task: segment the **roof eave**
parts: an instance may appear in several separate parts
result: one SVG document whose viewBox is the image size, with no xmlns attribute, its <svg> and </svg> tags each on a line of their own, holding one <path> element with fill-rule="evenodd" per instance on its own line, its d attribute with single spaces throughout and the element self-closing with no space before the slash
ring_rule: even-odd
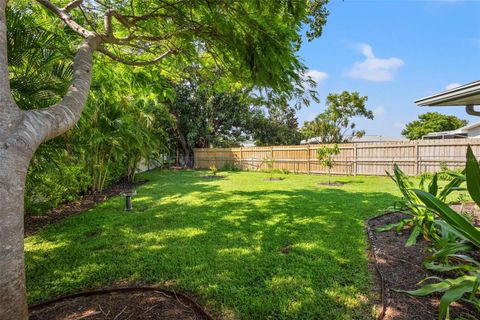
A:
<svg viewBox="0 0 480 320">
<path fill-rule="evenodd" d="M 446 91 L 414 101 L 418 106 L 457 106 L 476 105 L 480 105 L 480 81 L 477 81 Z"/>
</svg>

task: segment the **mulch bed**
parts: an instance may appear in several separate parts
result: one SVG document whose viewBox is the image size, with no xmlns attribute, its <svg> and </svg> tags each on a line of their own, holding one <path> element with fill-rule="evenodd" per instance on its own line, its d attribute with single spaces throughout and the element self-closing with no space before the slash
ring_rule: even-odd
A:
<svg viewBox="0 0 480 320">
<path fill-rule="evenodd" d="M 197 304 L 181 295 L 156 291 L 132 290 L 134 291 L 127 291 L 103 293 L 64 299 L 57 302 L 48 303 L 30 311 L 30 320 L 78 320 L 82 319 L 89 320 L 100 320 L 113 319 L 117 320 L 152 319 L 192 320 L 211 319 L 211 316 L 204 313 Z"/>
<path fill-rule="evenodd" d="M 28 236 L 36 232 L 47 225 L 58 221 L 72 215 L 77 214 L 92 208 L 98 203 L 104 202 L 110 198 L 132 190 L 136 187 L 145 184 L 148 180 L 143 180 L 133 183 L 129 183 L 125 182 L 114 185 L 104 190 L 101 194 L 85 195 L 74 201 L 63 204 L 56 208 L 52 209 L 45 215 L 25 215 L 25 236 Z"/>
<path fill-rule="evenodd" d="M 430 254 L 426 250 L 430 244 L 421 237 L 415 246 L 405 247 L 410 231 L 406 229 L 397 234 L 395 230 L 384 232 L 374 232 L 375 228 L 399 221 L 404 215 L 400 213 L 391 213 L 366 222 L 372 233 L 372 249 L 375 250 L 377 260 L 376 262 L 384 281 L 386 313 L 383 319 L 387 320 L 438 319 L 438 312 L 440 295 L 434 295 L 416 298 L 403 293 L 398 293 L 391 289 L 397 289 L 410 290 L 419 288 L 416 284 L 427 276 L 438 275 L 424 268 L 423 263 Z M 452 319 L 459 316 L 469 315 L 480 320 L 480 315 L 474 307 L 465 302 L 456 302 L 451 305 L 450 310 Z M 376 288 L 380 293 L 381 287 L 381 279 L 373 269 L 376 276 Z M 372 270 L 374 267 L 374 258 L 372 252 L 370 256 Z"/>
<path fill-rule="evenodd" d="M 329 183 L 327 182 L 322 182 L 318 183 L 318 185 L 325 186 L 342 186 L 346 184 L 347 183 L 341 182 L 336 181 L 334 182 Z"/>
<path fill-rule="evenodd" d="M 207 176 L 202 176 L 203 179 L 214 180 L 220 179 L 224 179 L 225 177 L 226 176 L 210 175 L 205 175 Z"/>
<path fill-rule="evenodd" d="M 281 181 L 285 179 L 286 178 L 280 177 L 272 177 L 270 178 L 265 178 L 264 181 Z"/>
</svg>

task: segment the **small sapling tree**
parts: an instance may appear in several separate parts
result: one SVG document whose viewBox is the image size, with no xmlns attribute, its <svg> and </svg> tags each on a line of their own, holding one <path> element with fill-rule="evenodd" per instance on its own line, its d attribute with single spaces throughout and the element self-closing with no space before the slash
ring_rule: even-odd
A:
<svg viewBox="0 0 480 320">
<path fill-rule="evenodd" d="M 273 180 L 274 168 L 274 163 L 276 161 L 272 158 L 265 158 L 264 157 L 263 162 L 267 167 L 270 174 L 270 180 Z"/>
<path fill-rule="evenodd" d="M 325 166 L 328 170 L 328 183 L 330 186 L 331 182 L 331 168 L 332 170 L 334 164 L 334 160 L 333 159 L 334 155 L 338 155 L 340 152 L 340 150 L 337 144 L 335 144 L 332 146 L 325 145 L 317 149 L 317 157 L 320 163 L 320 165 Z"/>
<path fill-rule="evenodd" d="M 217 168 L 215 164 L 214 164 L 210 166 L 209 169 L 212 176 L 217 176 L 218 169 Z"/>
</svg>

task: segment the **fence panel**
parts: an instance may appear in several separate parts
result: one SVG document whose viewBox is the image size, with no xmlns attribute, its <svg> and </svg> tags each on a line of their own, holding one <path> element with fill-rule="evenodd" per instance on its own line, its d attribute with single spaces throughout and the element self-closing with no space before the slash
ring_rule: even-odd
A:
<svg viewBox="0 0 480 320">
<path fill-rule="evenodd" d="M 457 169 L 465 166 L 465 159 L 466 149 L 469 144 L 478 158 L 480 155 L 480 139 L 452 139 L 448 140 L 427 140 L 392 142 L 350 143 L 339 144 L 340 154 L 334 157 L 334 166 L 331 174 L 342 175 L 385 175 L 385 171 L 391 171 L 395 163 L 407 174 L 412 176 L 427 172 L 435 172 L 440 170 L 443 163 L 451 169 Z M 306 145 L 229 148 L 203 149 L 194 149 L 195 167 L 199 169 L 205 169 L 213 165 L 220 169 L 227 163 L 231 164 L 246 170 L 261 170 L 268 169 L 267 160 L 272 159 L 273 168 L 286 170 L 296 173 L 321 174 L 326 173 L 327 169 L 320 164 L 316 156 L 316 151 L 321 145 Z"/>
</svg>

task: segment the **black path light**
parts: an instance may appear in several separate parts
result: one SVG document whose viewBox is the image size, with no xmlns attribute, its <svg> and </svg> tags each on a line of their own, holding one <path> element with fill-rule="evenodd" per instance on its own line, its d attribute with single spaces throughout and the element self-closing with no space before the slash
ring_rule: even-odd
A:
<svg viewBox="0 0 480 320">
<path fill-rule="evenodd" d="M 122 194 L 125 196 L 126 203 L 125 201 L 125 210 L 128 211 L 132 211 L 133 207 L 132 202 L 132 198 L 135 194 L 136 196 L 136 191 L 134 190 L 130 191 L 127 191 Z"/>
</svg>

